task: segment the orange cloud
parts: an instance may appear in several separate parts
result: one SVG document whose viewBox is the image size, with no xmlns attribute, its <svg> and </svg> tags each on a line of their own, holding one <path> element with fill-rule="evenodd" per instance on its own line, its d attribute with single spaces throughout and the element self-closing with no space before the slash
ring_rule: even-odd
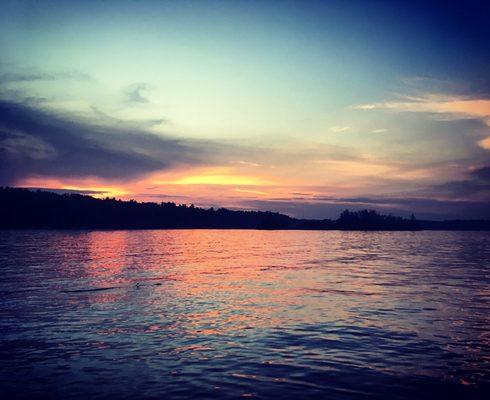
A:
<svg viewBox="0 0 490 400">
<path fill-rule="evenodd" d="M 160 185 L 218 185 L 241 186 L 250 186 L 269 185 L 274 183 L 271 179 L 257 175 L 252 175 L 244 174 L 239 169 L 226 167 L 215 167 L 217 168 L 200 169 L 188 171 L 180 172 L 178 174 L 166 173 L 160 176 L 156 175 L 152 182 L 153 184 Z"/>
<path fill-rule="evenodd" d="M 79 179 L 66 179 L 50 178 L 34 177 L 25 179 L 16 185 L 20 187 L 32 187 L 44 189 L 58 189 L 83 192 L 90 192 L 91 196 L 99 198 L 112 197 L 122 197 L 128 194 L 127 190 L 120 187 L 107 185 L 107 182 L 101 182 L 100 180 L 87 178 Z"/>
<path fill-rule="evenodd" d="M 385 109 L 397 111 L 416 112 L 428 112 L 435 113 L 454 114 L 460 117 L 482 118 L 489 124 L 488 118 L 490 117 L 490 99 L 476 99 L 459 96 L 449 96 L 442 94 L 432 94 L 431 93 L 418 96 L 405 96 L 403 101 L 384 102 L 358 105 L 353 108 L 362 110 Z"/>
<path fill-rule="evenodd" d="M 479 141 L 478 140 L 478 145 L 484 149 L 489 150 L 490 150 L 490 136 L 486 138 Z"/>
</svg>

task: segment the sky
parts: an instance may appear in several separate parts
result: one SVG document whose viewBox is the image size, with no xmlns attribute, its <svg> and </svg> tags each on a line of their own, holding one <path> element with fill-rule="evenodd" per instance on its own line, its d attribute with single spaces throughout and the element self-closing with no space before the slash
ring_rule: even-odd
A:
<svg viewBox="0 0 490 400">
<path fill-rule="evenodd" d="M 413 213 L 420 218 L 490 218 L 490 25 L 487 20 L 490 8 L 485 2 L 349 1 L 5 1 L 0 6 L 0 186 L 72 190 L 101 197 L 193 204 L 197 206 L 279 211 L 300 218 L 336 218 L 342 209 L 372 209 L 401 216 Z"/>
</svg>

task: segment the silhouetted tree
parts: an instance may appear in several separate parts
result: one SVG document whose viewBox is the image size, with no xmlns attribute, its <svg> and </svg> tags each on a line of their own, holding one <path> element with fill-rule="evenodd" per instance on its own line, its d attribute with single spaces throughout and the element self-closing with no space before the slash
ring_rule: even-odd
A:
<svg viewBox="0 0 490 400">
<path fill-rule="evenodd" d="M 313 220 L 297 219 L 274 212 L 248 211 L 236 211 L 223 208 L 215 209 L 207 209 L 168 202 L 155 203 L 117 200 L 113 198 L 97 199 L 89 196 L 77 194 L 58 194 L 40 190 L 34 191 L 18 188 L 0 188 L 0 228 L 45 228 L 68 229 L 127 229 L 202 228 L 267 229 L 284 229 L 327 230 L 331 229 L 350 230 L 407 230 L 430 229 L 467 229 L 490 230 L 490 221 L 418 221 L 412 213 L 409 219 L 379 214 L 375 211 L 367 210 L 353 212 L 348 210 L 343 211 L 338 220 Z"/>
</svg>

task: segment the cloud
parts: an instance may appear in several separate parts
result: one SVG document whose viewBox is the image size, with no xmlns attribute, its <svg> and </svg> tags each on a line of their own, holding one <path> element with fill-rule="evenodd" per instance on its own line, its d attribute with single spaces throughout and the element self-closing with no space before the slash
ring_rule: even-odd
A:
<svg viewBox="0 0 490 400">
<path fill-rule="evenodd" d="M 263 191 L 246 189 L 235 188 L 233 189 L 235 192 L 248 194 L 263 195 L 267 195 L 268 193 Z"/>
<path fill-rule="evenodd" d="M 489 165 L 481 167 L 472 169 L 470 173 L 471 173 L 471 175 L 478 178 L 482 180 L 490 183 L 490 165 Z"/>
<path fill-rule="evenodd" d="M 92 80 L 93 78 L 89 75 L 85 73 L 75 72 L 61 72 L 59 73 L 5 73 L 0 76 L 0 83 L 4 84 L 7 83 L 20 83 L 24 82 L 45 81 L 68 80 Z"/>
<path fill-rule="evenodd" d="M 96 116 L 98 121 L 104 124 L 124 126 L 128 127 L 141 129 L 144 128 L 148 128 L 168 122 L 167 118 L 144 119 L 132 120 L 125 120 L 111 116 L 111 115 L 101 110 L 93 104 L 90 108 Z"/>
<path fill-rule="evenodd" d="M 490 210 L 490 166 L 485 165 L 480 167 L 473 167 L 468 169 L 464 175 L 464 179 L 454 180 L 450 180 L 445 182 L 425 185 L 412 192 L 413 195 L 419 197 L 428 197 L 428 198 L 454 201 L 482 201 L 487 203 Z"/>
<path fill-rule="evenodd" d="M 340 133 L 350 131 L 352 128 L 348 126 L 332 126 L 331 128 L 330 126 L 330 131 L 331 131 L 335 133 Z"/>
<path fill-rule="evenodd" d="M 150 86 L 146 83 L 136 83 L 127 87 L 126 91 L 127 101 L 131 103 L 147 103 L 149 102 L 148 98 L 144 96 L 142 92 L 148 90 Z"/>
<path fill-rule="evenodd" d="M 50 188 L 42 187 L 44 188 L 32 187 L 26 187 L 26 189 L 33 190 L 39 190 L 51 192 L 61 194 L 77 194 L 93 196 L 96 195 L 101 195 L 106 193 L 106 192 L 98 190 L 86 190 L 82 189 L 78 190 L 74 189 L 68 189 Z"/>
<path fill-rule="evenodd" d="M 371 130 L 371 133 L 382 133 L 387 132 L 387 129 L 383 128 L 378 128 L 380 129 L 375 129 Z"/>
<path fill-rule="evenodd" d="M 479 195 L 482 195 L 488 199 L 490 207 L 490 183 L 482 181 L 478 179 L 466 179 L 468 180 L 451 181 L 440 184 L 433 185 L 421 190 L 436 196 L 443 196 L 447 198 L 458 199 L 470 199 Z"/>
<path fill-rule="evenodd" d="M 47 160 L 56 157 L 56 152 L 55 148 L 38 137 L 16 132 L 12 132 L 8 133 L 0 131 L 0 139 L 2 139 L 0 143 L 0 150 L 2 150 L 12 157 L 19 158 L 26 157 L 33 160 Z"/>
<path fill-rule="evenodd" d="M 419 185 L 415 188 L 389 194 L 374 194 L 345 196 L 331 195 L 330 189 L 319 187 L 315 188 L 311 187 L 312 192 L 293 192 L 273 198 L 265 199 L 246 199 L 241 201 L 246 208 L 251 208 L 276 211 L 300 218 L 336 218 L 341 211 L 347 208 L 353 210 L 366 209 L 375 209 L 381 212 L 407 216 L 413 212 L 420 218 L 432 219 L 483 218 L 490 219 L 490 164 L 468 169 L 464 179 L 433 184 Z"/>
<path fill-rule="evenodd" d="M 283 199 L 279 200 L 246 200 L 242 203 L 248 208 L 281 212 L 299 218 L 337 218 L 341 211 L 345 209 L 355 210 L 366 209 L 374 209 L 384 213 L 406 216 L 414 212 L 419 219 L 449 219 L 464 218 L 473 219 L 490 218 L 490 201 L 454 200 L 444 200 L 416 197 L 353 197 L 347 198 L 319 197 L 314 200 Z"/>
<path fill-rule="evenodd" d="M 485 120 L 489 125 L 490 111 L 490 99 L 484 98 L 474 98 L 467 96 L 450 95 L 438 93 L 426 93 L 416 96 L 403 96 L 400 101 L 393 101 L 363 104 L 355 106 L 354 109 L 365 110 L 371 110 L 382 109 L 400 112 L 419 112 L 445 114 L 447 118 L 459 119 L 464 118 L 479 118 Z"/>
<path fill-rule="evenodd" d="M 488 137 L 483 139 L 477 142 L 478 145 L 482 148 L 486 150 L 490 150 L 490 136 Z"/>
<path fill-rule="evenodd" d="M 146 131 L 124 126 L 105 126 L 95 125 L 79 120 L 74 116 L 49 113 L 25 104 L 0 100 L 0 185 L 12 185 L 21 179 L 33 176 L 43 176 L 67 178 L 94 177 L 119 180 L 132 179 L 152 172 L 186 164 L 210 164 L 212 160 L 226 152 L 225 147 L 216 143 L 193 140 L 175 139 L 153 134 Z"/>
<path fill-rule="evenodd" d="M 480 95 L 471 95 L 436 93 L 424 93 L 416 95 L 410 95 L 400 96 L 401 100 L 382 102 L 361 104 L 353 108 L 360 110 L 385 110 L 397 112 L 425 113 L 435 115 L 440 120 L 452 121 L 463 120 L 469 120 L 480 121 L 482 128 L 479 134 L 488 134 L 490 126 L 490 98 L 486 97 L 477 97 Z M 476 145 L 486 150 L 490 150 L 490 136 L 476 141 Z"/>
<path fill-rule="evenodd" d="M 258 163 L 253 162 L 240 160 L 240 161 L 236 162 L 239 164 L 252 167 L 259 167 L 263 165 Z"/>
</svg>

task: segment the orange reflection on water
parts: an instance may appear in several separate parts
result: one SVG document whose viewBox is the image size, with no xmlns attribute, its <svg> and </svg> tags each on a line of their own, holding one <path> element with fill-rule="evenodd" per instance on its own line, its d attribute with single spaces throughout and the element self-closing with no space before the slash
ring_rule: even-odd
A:
<svg viewBox="0 0 490 400">
<path fill-rule="evenodd" d="M 366 366 L 385 375 L 441 376 L 443 370 L 460 384 L 472 386 L 478 382 L 488 360 L 488 290 L 484 283 L 488 273 L 482 266 L 488 259 L 488 237 L 480 233 L 430 232 L 333 232 L 222 230 L 87 231 L 57 231 L 24 233 L 10 232 L 3 240 L 15 235 L 14 243 L 24 250 L 10 255 L 19 262 L 4 267 L 13 282 L 25 289 L 21 294 L 7 286 L 10 299 L 29 299 L 36 306 L 25 311 L 26 327 L 33 310 L 45 319 L 39 328 L 75 351 L 85 347 L 91 356 L 100 356 L 99 349 L 116 349 L 124 357 L 131 350 L 130 358 L 159 363 L 163 357 L 172 369 L 182 360 L 192 360 L 183 367 L 195 368 L 195 361 L 229 360 L 224 369 L 253 378 L 235 359 L 247 356 L 249 366 L 270 362 L 304 369 L 327 359 L 328 364 Z M 53 295 L 53 302 L 47 302 L 39 293 Z M 17 306 L 12 308 L 16 318 L 23 318 Z"/>
<path fill-rule="evenodd" d="M 222 333 L 228 331 L 282 326 L 295 323 L 313 323 L 327 313 L 329 319 L 345 318 L 345 310 L 341 307 L 333 307 L 317 300 L 326 296 L 317 272 L 319 265 L 295 265 L 291 261 L 305 256 L 316 257 L 301 243 L 302 234 L 287 234 L 291 239 L 286 241 L 280 232 L 266 232 L 243 230 L 218 231 L 208 230 L 147 230 L 143 231 L 111 231 L 85 232 L 77 241 L 83 244 L 84 259 L 80 266 L 83 270 L 85 288 L 108 288 L 108 290 L 93 292 L 88 296 L 94 303 L 141 302 L 151 296 L 155 307 L 170 300 L 177 302 L 177 309 L 185 305 L 176 321 L 183 332 L 205 335 Z M 329 292 L 330 298 L 341 297 L 342 293 Z"/>
<path fill-rule="evenodd" d="M 139 332 L 152 335 L 168 331 L 169 327 L 183 335 L 203 338 L 228 334 L 240 335 L 250 330 L 283 329 L 288 326 L 333 325 L 340 321 L 363 327 L 390 329 L 423 335 L 434 335 L 434 327 L 426 327 L 418 314 L 406 314 L 403 319 L 397 318 L 409 307 L 422 307 L 433 292 L 430 269 L 422 273 L 424 286 L 417 282 L 421 280 L 415 268 L 408 272 L 403 270 L 404 260 L 415 257 L 407 243 L 417 246 L 418 233 L 400 233 L 395 236 L 387 233 L 331 232 L 296 232 L 237 230 L 145 230 L 139 231 L 106 231 L 81 233 L 63 243 L 66 261 L 78 263 L 81 289 L 108 288 L 104 291 L 80 293 L 72 299 L 83 298 L 92 303 L 117 308 L 123 306 L 130 317 L 142 307 L 152 316 L 140 325 L 126 327 L 127 332 Z M 427 313 L 437 312 L 442 316 L 439 329 L 449 329 L 447 325 L 457 323 L 460 319 L 452 316 L 453 308 L 447 306 L 434 308 L 426 305 Z M 392 250 L 389 255 L 384 251 L 387 245 Z"/>
</svg>

